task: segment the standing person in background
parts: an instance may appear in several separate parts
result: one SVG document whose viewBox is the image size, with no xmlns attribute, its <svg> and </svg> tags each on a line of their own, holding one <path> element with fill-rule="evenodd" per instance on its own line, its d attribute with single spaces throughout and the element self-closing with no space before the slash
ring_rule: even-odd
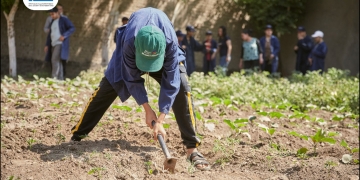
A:
<svg viewBox="0 0 360 180">
<path fill-rule="evenodd" d="M 129 19 L 127 17 L 123 17 L 122 20 L 122 26 L 126 25 L 128 23 Z M 113 39 L 116 44 L 117 33 L 117 29 L 114 34 L 114 39 Z"/>
<path fill-rule="evenodd" d="M 324 71 L 325 63 L 325 58 L 328 50 L 326 45 L 323 39 L 324 35 L 325 34 L 321 31 L 316 31 L 312 36 L 314 39 L 315 45 L 312 50 L 309 57 L 309 62 L 311 66 L 311 71 L 313 71 L 322 70 L 320 71 L 321 75 Z"/>
<path fill-rule="evenodd" d="M 310 70 L 310 65 L 308 60 L 311 49 L 313 45 L 311 37 L 306 35 L 306 31 L 304 27 L 303 26 L 299 26 L 297 35 L 298 39 L 297 45 L 294 48 L 294 50 L 297 56 L 296 61 L 296 68 L 295 66 L 296 71 L 301 72 L 304 76 L 306 72 L 306 71 Z"/>
<path fill-rule="evenodd" d="M 186 61 L 187 73 L 189 77 L 195 70 L 195 59 L 194 52 L 197 51 L 202 51 L 203 46 L 197 41 L 194 39 L 195 29 L 193 26 L 187 26 L 186 29 L 187 32 L 185 37 L 182 42 L 182 47 L 186 52 Z"/>
<path fill-rule="evenodd" d="M 46 54 L 45 61 L 50 61 L 52 66 L 52 72 L 51 77 L 60 80 L 64 80 L 65 66 L 67 61 L 69 57 L 69 38 L 71 34 L 75 31 L 75 27 L 69 19 L 60 15 L 58 11 L 57 7 L 55 7 L 49 11 L 53 20 L 50 25 L 50 30 L 47 37 L 46 45 L 44 49 Z"/>
<path fill-rule="evenodd" d="M 228 65 L 231 60 L 231 54 L 232 48 L 231 39 L 227 36 L 227 32 L 225 27 L 224 26 L 220 26 L 220 27 L 218 30 L 218 38 L 219 36 L 218 45 L 218 50 L 217 52 L 213 54 L 214 58 L 213 56 L 214 59 L 217 53 L 218 52 L 219 52 L 220 58 L 220 66 L 221 66 L 223 71 L 223 75 L 226 75 Z"/>
<path fill-rule="evenodd" d="M 47 33 L 50 31 L 50 24 L 52 20 L 52 17 L 49 15 L 46 20 L 44 27 L 44 32 Z M 57 6 L 56 6 L 60 15 L 67 18 L 67 16 L 63 15 L 63 7 L 62 5 L 58 3 Z"/>
<path fill-rule="evenodd" d="M 271 25 L 267 25 L 265 28 L 265 36 L 263 36 L 260 40 L 260 44 L 263 51 L 263 54 L 264 62 L 262 65 L 262 70 L 270 72 L 272 74 L 276 73 L 278 68 L 278 63 L 279 59 L 278 58 L 278 54 L 280 50 L 280 44 L 278 39 L 276 36 L 272 35 L 273 33 L 272 27 Z"/>
<path fill-rule="evenodd" d="M 181 30 L 177 30 L 179 31 L 176 31 L 176 34 L 178 41 L 179 46 L 182 47 L 182 42 L 184 38 L 185 34 L 183 34 Z"/>
<path fill-rule="evenodd" d="M 50 25 L 53 20 L 53 19 L 50 14 L 49 12 L 49 15 L 47 19 L 46 20 L 44 27 L 44 31 L 45 33 L 49 33 L 51 27 L 50 26 Z M 58 3 L 56 7 L 57 7 L 58 12 L 60 15 L 61 16 L 66 18 L 68 17 L 63 14 L 63 7 L 62 5 Z M 61 61 L 63 64 L 63 78 L 65 78 L 66 70 L 66 61 Z M 51 61 L 49 61 L 50 71 L 51 74 L 52 72 L 52 66 Z M 43 66 L 44 67 L 45 63 Z"/>
<path fill-rule="evenodd" d="M 241 49 L 241 56 L 239 66 L 240 69 L 249 69 L 257 71 L 260 65 L 263 64 L 263 60 L 262 51 L 259 40 L 253 37 L 251 37 L 251 30 L 245 29 L 244 29 L 241 34 L 241 39 L 242 37 L 243 43 Z"/>
<path fill-rule="evenodd" d="M 122 25 L 123 25 L 127 24 L 129 20 L 128 17 L 123 17 L 122 20 Z"/>
<path fill-rule="evenodd" d="M 212 38 L 212 32 L 210 31 L 206 31 L 206 38 L 204 42 L 203 43 L 204 48 L 203 51 L 204 55 L 203 62 L 203 69 L 204 75 L 208 75 L 209 72 L 214 72 L 216 64 L 216 59 L 211 55 L 215 53 L 217 49 L 217 45 L 216 41 Z"/>
</svg>

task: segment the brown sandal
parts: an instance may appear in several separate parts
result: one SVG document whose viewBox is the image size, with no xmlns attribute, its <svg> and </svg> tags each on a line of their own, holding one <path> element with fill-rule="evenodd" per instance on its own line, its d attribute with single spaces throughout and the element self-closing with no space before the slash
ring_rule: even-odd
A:
<svg viewBox="0 0 360 180">
<path fill-rule="evenodd" d="M 207 171 L 211 169 L 210 163 L 206 161 L 206 160 L 202 154 L 198 152 L 195 152 L 191 153 L 189 157 L 186 159 L 193 164 L 193 166 L 199 170 L 203 171 Z M 200 167 L 196 166 L 200 164 L 203 165 L 208 165 L 206 166 Z"/>
</svg>

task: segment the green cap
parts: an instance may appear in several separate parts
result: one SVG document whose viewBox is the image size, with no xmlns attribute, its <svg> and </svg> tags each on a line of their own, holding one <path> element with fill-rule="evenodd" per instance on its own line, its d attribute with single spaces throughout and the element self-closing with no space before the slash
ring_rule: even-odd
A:
<svg viewBox="0 0 360 180">
<path fill-rule="evenodd" d="M 156 72 L 160 70 L 163 66 L 165 53 L 166 43 L 165 36 L 162 30 L 155 26 L 148 25 L 141 28 L 138 32 L 135 38 L 136 58 L 136 65 L 139 70 L 146 72 Z"/>
</svg>

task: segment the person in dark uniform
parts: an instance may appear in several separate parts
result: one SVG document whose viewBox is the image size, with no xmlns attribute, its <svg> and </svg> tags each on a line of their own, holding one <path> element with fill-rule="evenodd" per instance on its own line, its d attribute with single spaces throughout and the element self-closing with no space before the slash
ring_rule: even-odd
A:
<svg viewBox="0 0 360 180">
<path fill-rule="evenodd" d="M 190 88 L 187 79 L 185 61 L 185 52 L 179 47 L 177 38 L 172 23 L 163 11 L 151 7 L 138 10 L 132 14 L 127 25 L 123 26 L 118 29 L 118 37 L 116 47 L 103 78 L 87 104 L 78 122 L 72 129 L 71 141 L 80 141 L 85 136 L 90 133 L 99 121 L 105 112 L 118 96 L 122 102 L 126 101 L 131 95 L 139 105 L 143 106 L 145 113 L 145 121 L 148 127 L 153 130 L 154 140 L 159 133 L 166 139 L 166 132 L 163 125 L 166 114 L 172 109 L 175 115 L 183 143 L 186 147 L 188 160 L 199 170 L 210 170 L 210 165 L 202 154 L 197 151 L 197 148 L 200 144 L 200 139 L 196 133 L 196 121 Z M 142 75 L 153 77 L 160 84 L 159 105 L 159 116 L 150 106 Z M 156 125 L 151 125 L 154 120 Z"/>
<path fill-rule="evenodd" d="M 181 30 L 177 30 L 179 31 L 176 31 L 176 35 L 178 40 L 179 46 L 182 47 L 182 42 L 184 38 L 185 34 L 183 34 Z"/>
<path fill-rule="evenodd" d="M 203 62 L 203 69 L 204 75 L 208 75 L 210 71 L 211 72 L 214 72 L 215 70 L 216 62 L 216 58 L 211 55 L 217 51 L 217 45 L 216 41 L 212 38 L 212 32 L 210 31 L 206 31 L 205 36 L 206 34 L 206 38 L 204 42 L 203 43 L 203 51 L 204 55 Z"/>
<path fill-rule="evenodd" d="M 312 38 L 314 38 L 315 45 L 313 47 L 308 59 L 311 66 L 310 70 L 313 71 L 322 70 L 320 71 L 321 75 L 324 71 L 325 69 L 325 58 L 328 50 L 327 46 L 323 40 L 324 34 L 322 31 L 316 31 L 312 36 Z"/>
<path fill-rule="evenodd" d="M 122 20 L 122 26 L 126 25 L 127 24 L 129 20 L 128 17 L 123 17 Z M 116 44 L 117 32 L 117 31 L 115 31 L 113 40 Z"/>
<path fill-rule="evenodd" d="M 306 31 L 304 27 L 303 26 L 299 26 L 297 30 L 298 30 L 298 35 L 297 33 L 298 40 L 297 44 L 294 48 L 294 50 L 296 54 L 296 65 L 295 70 L 302 73 L 304 76 L 309 69 L 310 71 L 310 65 L 308 59 L 313 45 L 312 40 L 310 36 L 306 35 Z"/>
<path fill-rule="evenodd" d="M 194 52 L 197 51 L 202 51 L 203 47 L 199 42 L 194 39 L 195 29 L 193 26 L 187 26 L 186 29 L 187 33 L 182 42 L 182 47 L 186 52 L 186 57 L 187 73 L 189 77 L 195 70 L 195 56 Z"/>
</svg>

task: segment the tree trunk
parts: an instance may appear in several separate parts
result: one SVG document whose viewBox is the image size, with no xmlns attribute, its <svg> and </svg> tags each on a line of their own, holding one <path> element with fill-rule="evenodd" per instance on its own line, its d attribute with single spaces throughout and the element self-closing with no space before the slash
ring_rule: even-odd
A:
<svg viewBox="0 0 360 180">
<path fill-rule="evenodd" d="M 106 66 L 108 64 L 109 60 L 109 45 L 111 39 L 112 41 L 112 38 L 110 38 L 110 34 L 111 35 L 114 28 L 115 23 L 116 25 L 116 20 L 118 16 L 119 12 L 118 11 L 120 3 L 120 0 L 113 0 L 111 9 L 109 13 L 108 22 L 107 20 L 106 28 L 103 35 L 102 42 L 102 60 L 101 64 L 102 66 Z"/>
<path fill-rule="evenodd" d="M 182 8 L 181 9 L 182 5 L 182 1 L 177 1 L 176 4 L 174 11 L 174 12 L 173 16 L 171 20 L 172 24 L 174 24 L 177 17 L 177 16 L 181 10 Z"/>
<path fill-rule="evenodd" d="M 16 61 L 16 54 L 15 37 L 14 24 L 14 20 L 15 14 L 18 8 L 19 0 L 15 0 L 15 1 L 11 9 L 9 14 L 7 14 L 4 10 L 4 14 L 6 18 L 7 22 L 7 28 L 8 26 L 7 32 L 8 38 L 9 56 L 9 62 L 10 60 L 9 67 L 9 75 L 14 78 L 18 77 L 17 76 Z"/>
</svg>

